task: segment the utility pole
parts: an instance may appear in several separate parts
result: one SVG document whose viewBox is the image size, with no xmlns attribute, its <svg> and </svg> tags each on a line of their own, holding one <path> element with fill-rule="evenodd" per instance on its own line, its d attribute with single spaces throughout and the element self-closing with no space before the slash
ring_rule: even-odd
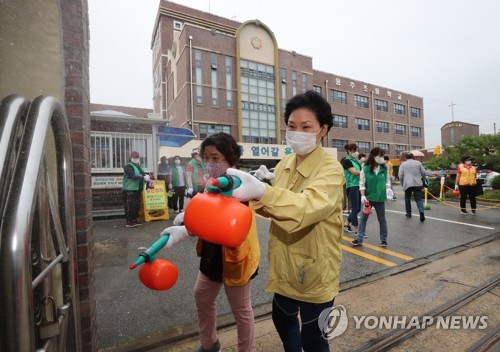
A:
<svg viewBox="0 0 500 352">
<path fill-rule="evenodd" d="M 451 107 L 452 122 L 454 122 L 454 115 L 453 106 L 456 105 L 456 103 L 455 105 L 452 101 L 450 105 L 447 105 Z"/>
</svg>

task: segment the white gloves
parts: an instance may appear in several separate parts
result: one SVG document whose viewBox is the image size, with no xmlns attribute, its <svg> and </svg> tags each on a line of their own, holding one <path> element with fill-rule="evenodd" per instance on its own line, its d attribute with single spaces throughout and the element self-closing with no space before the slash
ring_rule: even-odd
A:
<svg viewBox="0 0 500 352">
<path fill-rule="evenodd" d="M 363 204 L 367 202 L 367 198 L 363 195 L 362 197 L 361 195 L 361 203 Z"/>
<path fill-rule="evenodd" d="M 233 168 L 230 168 L 225 172 L 229 175 L 238 177 L 242 181 L 241 185 L 237 188 L 233 190 L 232 197 L 236 199 L 241 202 L 252 200 L 259 200 L 263 195 L 266 189 L 266 185 L 251 175 L 247 173 Z"/>
<path fill-rule="evenodd" d="M 388 200 L 392 200 L 394 196 L 394 195 L 393 191 L 389 188 L 387 189 L 386 190 L 386 196 Z"/>
<path fill-rule="evenodd" d="M 457 185 L 455 185 L 454 189 L 457 190 L 459 190 L 459 186 Z"/>
<path fill-rule="evenodd" d="M 269 181 L 273 181 L 275 177 L 274 173 L 271 173 L 267 168 L 265 165 L 261 165 L 257 171 L 255 173 L 255 177 L 256 177 L 261 181 L 267 180 Z"/>
<path fill-rule="evenodd" d="M 187 191 L 186 195 L 189 197 L 193 194 L 193 188 L 188 188 Z"/>
<path fill-rule="evenodd" d="M 173 225 L 178 226 L 183 225 L 184 223 L 184 212 L 182 212 L 175 217 L 173 221 Z"/>
<path fill-rule="evenodd" d="M 170 182 L 168 185 L 168 189 L 172 189 L 173 187 L 173 186 Z"/>
<path fill-rule="evenodd" d="M 149 182 L 150 180 L 150 176 L 148 175 L 144 175 L 144 180 L 145 182 Z"/>
<path fill-rule="evenodd" d="M 162 236 L 168 234 L 170 235 L 169 239 L 166 244 L 164 248 L 171 248 L 178 243 L 183 240 L 189 237 L 189 235 L 185 227 L 186 226 L 173 226 L 171 227 L 166 228 L 161 232 L 160 236 Z"/>
</svg>

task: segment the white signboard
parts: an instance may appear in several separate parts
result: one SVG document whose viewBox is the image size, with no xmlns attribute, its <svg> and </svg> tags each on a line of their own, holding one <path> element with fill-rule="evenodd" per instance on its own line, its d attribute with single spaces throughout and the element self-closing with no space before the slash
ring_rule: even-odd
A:
<svg viewBox="0 0 500 352">
<path fill-rule="evenodd" d="M 92 176 L 92 189 L 97 189 L 118 188 L 122 188 L 122 181 L 123 177 L 121 176 Z"/>
<path fill-rule="evenodd" d="M 238 143 L 242 150 L 242 154 L 241 159 L 272 159 L 281 160 L 285 155 L 293 153 L 291 149 L 288 145 L 270 144 L 244 143 Z M 191 158 L 191 153 L 193 149 L 198 148 L 202 141 L 200 140 L 192 140 L 182 147 L 178 148 L 176 147 L 160 147 L 159 155 L 161 156 L 165 155 L 171 157 L 178 155 L 183 158 Z M 335 158 L 337 158 L 337 148 L 324 148 L 324 150 Z"/>
</svg>

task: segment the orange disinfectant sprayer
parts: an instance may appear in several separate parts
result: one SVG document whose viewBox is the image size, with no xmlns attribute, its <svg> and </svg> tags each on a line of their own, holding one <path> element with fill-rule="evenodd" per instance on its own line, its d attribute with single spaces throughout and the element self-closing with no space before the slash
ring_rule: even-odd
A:
<svg viewBox="0 0 500 352">
<path fill-rule="evenodd" d="M 249 207 L 239 202 L 231 197 L 233 190 L 241 185 L 241 180 L 235 176 L 224 175 L 217 178 L 210 178 L 206 193 L 199 193 L 191 199 L 185 211 L 184 222 L 187 230 L 194 235 L 209 242 L 229 247 L 235 247 L 241 244 L 246 237 L 250 229 L 252 220 L 252 214 Z"/>
</svg>

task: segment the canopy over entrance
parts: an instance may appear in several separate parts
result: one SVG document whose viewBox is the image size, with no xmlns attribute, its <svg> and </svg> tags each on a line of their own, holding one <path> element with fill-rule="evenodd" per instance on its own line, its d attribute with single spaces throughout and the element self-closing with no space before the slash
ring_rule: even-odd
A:
<svg viewBox="0 0 500 352">
<path fill-rule="evenodd" d="M 195 138 L 195 134 L 191 130 L 184 128 L 172 127 L 162 126 L 158 126 L 158 134 L 160 146 L 181 147 L 190 141 Z"/>
</svg>

